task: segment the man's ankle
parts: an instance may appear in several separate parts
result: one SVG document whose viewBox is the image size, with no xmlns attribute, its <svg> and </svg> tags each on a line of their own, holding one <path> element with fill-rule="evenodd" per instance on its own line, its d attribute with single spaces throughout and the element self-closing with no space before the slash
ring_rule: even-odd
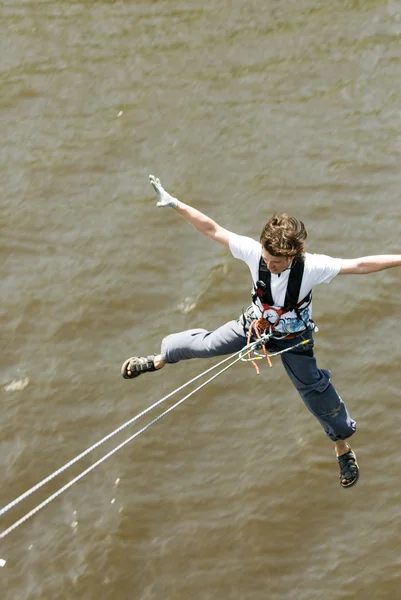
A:
<svg viewBox="0 0 401 600">
<path fill-rule="evenodd" d="M 340 456 L 346 453 L 350 450 L 350 446 L 347 441 L 343 440 L 339 440 L 334 443 L 336 455 Z"/>
</svg>

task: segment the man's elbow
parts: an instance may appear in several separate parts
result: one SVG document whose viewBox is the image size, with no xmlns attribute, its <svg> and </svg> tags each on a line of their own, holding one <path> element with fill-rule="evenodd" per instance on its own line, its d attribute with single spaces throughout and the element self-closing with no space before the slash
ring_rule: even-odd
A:
<svg viewBox="0 0 401 600">
<path fill-rule="evenodd" d="M 377 273 L 378 272 L 386 269 L 389 268 L 389 265 L 380 263 L 378 262 L 373 262 L 365 261 L 361 260 L 359 265 L 358 266 L 358 273 L 363 274 Z"/>
<path fill-rule="evenodd" d="M 344 260 L 341 268 L 340 273 L 345 274 L 358 274 L 358 275 L 370 273 L 369 265 L 361 259 L 354 259 L 350 260 Z"/>
</svg>

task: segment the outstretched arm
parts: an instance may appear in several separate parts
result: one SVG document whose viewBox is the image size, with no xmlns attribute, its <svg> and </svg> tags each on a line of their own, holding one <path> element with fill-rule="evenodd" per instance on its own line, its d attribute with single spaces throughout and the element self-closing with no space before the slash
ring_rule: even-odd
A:
<svg viewBox="0 0 401 600">
<path fill-rule="evenodd" d="M 401 255 L 378 255 L 376 256 L 370 256 L 353 259 L 343 259 L 341 268 L 339 274 L 366 274 L 380 271 L 394 267 L 401 266 Z"/>
<path fill-rule="evenodd" d="M 180 201 L 166 192 L 162 186 L 159 180 L 150 174 L 149 179 L 158 197 L 157 207 L 168 207 L 175 208 L 178 213 L 191 225 L 199 232 L 204 235 L 228 248 L 229 248 L 229 238 L 230 232 L 219 225 L 214 221 L 196 209 Z"/>
</svg>

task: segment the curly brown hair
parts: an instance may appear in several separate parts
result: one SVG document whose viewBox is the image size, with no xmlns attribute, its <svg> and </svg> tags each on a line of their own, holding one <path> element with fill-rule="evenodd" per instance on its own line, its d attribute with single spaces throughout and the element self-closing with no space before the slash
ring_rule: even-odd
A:
<svg viewBox="0 0 401 600">
<path fill-rule="evenodd" d="M 260 237 L 260 242 L 265 250 L 273 256 L 296 257 L 300 258 L 304 255 L 305 249 L 305 241 L 307 237 L 307 233 L 303 222 L 299 221 L 295 218 L 285 214 L 275 215 L 268 221 L 264 227 Z"/>
</svg>

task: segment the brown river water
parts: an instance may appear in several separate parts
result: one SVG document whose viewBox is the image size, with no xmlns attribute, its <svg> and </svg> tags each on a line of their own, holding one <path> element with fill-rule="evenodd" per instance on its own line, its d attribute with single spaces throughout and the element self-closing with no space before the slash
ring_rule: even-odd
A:
<svg viewBox="0 0 401 600">
<path fill-rule="evenodd" d="M 306 222 L 309 251 L 344 257 L 400 253 L 401 2 L 378 0 L 120 1 L 3 0 L 0 4 L 1 244 L 1 287 L 0 460 L 1 472 L 0 507 L 7 504 L 125 422 L 218 360 L 186 361 L 131 382 L 120 378 L 120 364 L 130 355 L 157 352 L 163 335 L 192 327 L 213 328 L 237 316 L 249 302 L 251 284 L 247 267 L 188 226 L 173 210 L 159 210 L 147 175 L 155 173 L 170 192 L 201 210 L 229 230 L 256 238 L 272 213 L 286 211 Z M 400 335 L 400 268 L 362 277 L 339 277 L 314 292 L 314 316 L 320 330 L 315 339 L 319 366 L 331 369 L 333 381 L 358 425 L 352 441 L 362 474 L 357 487 L 341 489 L 332 445 L 299 399 L 278 359 L 257 376 L 251 364 L 237 364 L 146 430 L 0 541 L 0 600 L 396 600 L 401 597 Z M 184 395 L 183 391 L 122 431 L 0 517 L 1 532 L 141 428 Z"/>
</svg>

